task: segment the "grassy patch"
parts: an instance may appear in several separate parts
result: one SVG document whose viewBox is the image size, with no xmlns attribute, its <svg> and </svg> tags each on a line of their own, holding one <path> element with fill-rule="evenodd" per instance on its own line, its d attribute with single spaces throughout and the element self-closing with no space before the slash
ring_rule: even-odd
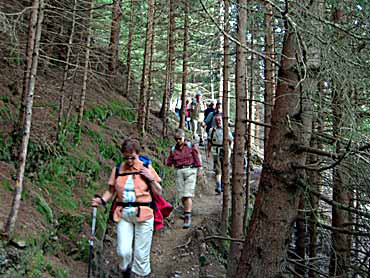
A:
<svg viewBox="0 0 370 278">
<path fill-rule="evenodd" d="M 128 106 L 122 102 L 114 101 L 108 104 L 99 106 L 85 110 L 84 115 L 84 119 L 92 122 L 96 122 L 102 125 L 109 117 L 116 116 L 125 121 L 131 123 L 135 121 L 136 117 L 136 109 Z"/>
<path fill-rule="evenodd" d="M 5 190 L 10 192 L 14 192 L 14 188 L 9 180 L 5 180 L 5 178 L 1 183 L 2 186 Z"/>
<path fill-rule="evenodd" d="M 10 136 L 6 137 L 2 134 L 0 132 L 0 161 L 4 161 L 8 162 L 11 161 L 12 149 L 13 141 L 11 137 Z M 1 114 L 0 116 L 1 118 Z"/>
<path fill-rule="evenodd" d="M 36 193 L 35 200 L 36 209 L 44 216 L 48 223 L 52 223 L 54 217 L 53 216 L 53 212 L 51 208 L 44 198 L 41 195 L 37 194 Z"/>
</svg>

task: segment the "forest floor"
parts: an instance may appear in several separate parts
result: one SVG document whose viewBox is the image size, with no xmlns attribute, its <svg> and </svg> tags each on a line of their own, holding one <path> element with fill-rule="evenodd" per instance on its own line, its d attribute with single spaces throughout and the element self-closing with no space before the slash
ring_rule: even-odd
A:
<svg viewBox="0 0 370 278">
<path fill-rule="evenodd" d="M 155 232 L 153 242 L 151 254 L 152 278 L 196 278 L 201 277 L 218 278 L 225 277 L 225 269 L 216 249 L 219 248 L 218 243 L 210 241 L 205 241 L 205 237 L 218 233 L 217 227 L 219 227 L 219 218 L 222 208 L 222 195 L 217 195 L 214 190 L 215 181 L 211 163 L 207 160 L 203 151 L 202 152 L 204 164 L 203 173 L 198 179 L 195 198 L 193 200 L 193 210 L 192 227 L 189 229 L 182 229 L 183 220 L 180 217 L 182 210 L 181 206 L 177 206 L 170 216 L 164 229 Z M 115 229 L 111 229 L 108 236 L 104 242 L 103 252 L 102 269 L 97 277 L 120 277 L 118 271 L 118 259 L 116 253 Z"/>
</svg>

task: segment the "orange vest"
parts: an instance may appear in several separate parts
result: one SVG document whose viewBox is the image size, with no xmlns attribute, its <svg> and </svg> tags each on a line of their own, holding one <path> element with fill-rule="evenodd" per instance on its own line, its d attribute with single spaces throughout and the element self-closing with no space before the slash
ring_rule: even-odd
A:
<svg viewBox="0 0 370 278">
<path fill-rule="evenodd" d="M 137 203 L 150 203 L 152 200 L 148 185 L 141 175 L 137 174 L 133 174 L 134 189 Z M 117 201 L 122 203 L 122 198 L 126 183 L 128 179 L 129 175 L 121 176 L 116 177 L 116 168 L 114 167 L 110 178 L 108 183 L 110 187 L 114 187 L 114 190 L 117 194 Z M 122 163 L 120 168 L 119 173 L 123 173 L 128 174 L 131 172 L 135 173 L 139 171 L 143 166 L 143 162 L 139 160 L 135 160 L 134 165 L 132 169 L 128 169 L 126 163 Z M 137 218 L 138 222 L 144 221 L 153 218 L 153 211 L 150 207 L 146 206 L 140 206 L 140 214 Z M 113 217 L 114 221 L 118 222 L 121 218 L 121 215 L 123 207 L 118 205 L 114 212 Z M 160 182 L 162 180 L 160 178 L 153 168 L 149 164 L 149 169 L 152 173 L 156 182 Z"/>
</svg>

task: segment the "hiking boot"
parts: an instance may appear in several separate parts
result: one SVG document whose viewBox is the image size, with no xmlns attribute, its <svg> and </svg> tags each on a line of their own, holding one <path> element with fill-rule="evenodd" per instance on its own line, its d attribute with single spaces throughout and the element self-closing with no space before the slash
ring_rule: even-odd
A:
<svg viewBox="0 0 370 278">
<path fill-rule="evenodd" d="M 185 213 L 184 216 L 184 220 L 183 229 L 187 229 L 191 227 L 191 213 Z"/>
<path fill-rule="evenodd" d="M 131 268 L 130 267 L 128 268 L 124 271 L 122 271 L 122 273 L 121 277 L 124 278 L 132 278 L 131 272 Z"/>
<path fill-rule="evenodd" d="M 221 194 L 222 190 L 222 186 L 221 182 L 217 182 L 216 185 L 215 191 L 217 194 Z"/>
</svg>

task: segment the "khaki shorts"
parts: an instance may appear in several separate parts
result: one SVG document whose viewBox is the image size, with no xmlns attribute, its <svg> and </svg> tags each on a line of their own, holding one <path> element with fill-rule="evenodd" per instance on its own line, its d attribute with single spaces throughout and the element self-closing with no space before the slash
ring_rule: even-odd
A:
<svg viewBox="0 0 370 278">
<path fill-rule="evenodd" d="M 181 199 L 184 197 L 193 197 L 194 195 L 197 177 L 197 168 L 185 168 L 183 169 L 175 169 L 175 176 L 177 192 L 179 198 Z"/>
<path fill-rule="evenodd" d="M 223 156 L 217 155 L 213 155 L 214 166 L 216 174 L 217 175 L 222 175 L 223 160 Z"/>
</svg>

